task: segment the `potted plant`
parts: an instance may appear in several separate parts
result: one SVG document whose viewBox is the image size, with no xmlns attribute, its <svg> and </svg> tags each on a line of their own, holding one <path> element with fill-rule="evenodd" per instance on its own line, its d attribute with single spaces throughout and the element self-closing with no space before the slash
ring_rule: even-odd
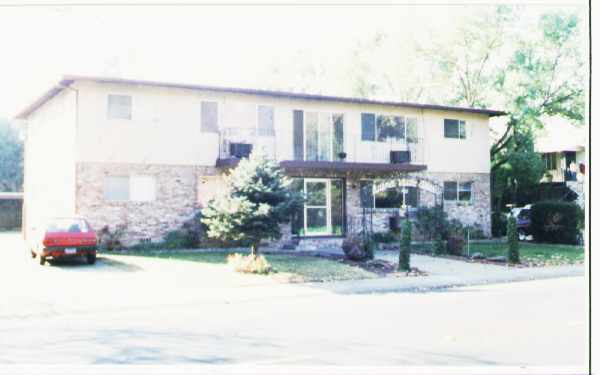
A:
<svg viewBox="0 0 600 375">
<path fill-rule="evenodd" d="M 347 153 L 345 152 L 339 152 L 338 154 L 338 158 L 342 161 L 344 161 L 346 159 L 347 155 Z"/>
</svg>

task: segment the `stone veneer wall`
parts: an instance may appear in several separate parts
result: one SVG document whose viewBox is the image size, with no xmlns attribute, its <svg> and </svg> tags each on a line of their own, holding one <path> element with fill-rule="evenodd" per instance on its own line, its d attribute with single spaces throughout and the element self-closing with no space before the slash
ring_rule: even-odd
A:
<svg viewBox="0 0 600 375">
<path fill-rule="evenodd" d="M 184 221 L 190 218 L 198 211 L 197 194 L 198 175 L 217 175 L 217 169 L 210 167 L 167 165 L 110 163 L 87 163 L 78 163 L 76 173 L 76 206 L 77 214 L 84 216 L 89 220 L 93 228 L 99 230 L 106 225 L 113 230 L 119 223 L 127 226 L 126 233 L 122 241 L 127 245 L 134 245 L 144 238 L 150 238 L 153 242 L 161 240 L 165 234 L 180 227 Z M 112 202 L 104 200 L 104 176 L 128 176 L 130 175 L 151 175 L 156 177 L 156 200 L 149 202 Z"/>
<path fill-rule="evenodd" d="M 490 175 L 485 173 L 440 173 L 420 172 L 411 174 L 409 178 L 414 177 L 419 177 L 432 180 L 438 184 L 439 193 L 435 194 L 424 190 L 420 190 L 420 205 L 430 207 L 442 198 L 442 191 L 443 181 L 473 181 L 472 203 L 444 202 L 444 207 L 450 219 L 457 219 L 466 225 L 478 224 L 487 236 L 491 236 L 491 207 L 490 184 Z M 359 183 L 361 178 L 355 177 L 347 180 L 347 195 L 346 199 L 347 215 L 350 230 L 353 225 L 358 225 L 363 212 L 360 206 L 360 187 Z M 389 217 L 395 213 L 395 209 L 375 209 L 373 213 L 373 231 L 389 231 Z"/>
</svg>

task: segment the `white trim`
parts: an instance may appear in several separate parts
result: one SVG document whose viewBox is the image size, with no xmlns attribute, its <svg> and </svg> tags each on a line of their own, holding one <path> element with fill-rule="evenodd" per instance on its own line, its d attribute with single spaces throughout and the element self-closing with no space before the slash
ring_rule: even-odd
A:
<svg viewBox="0 0 600 375">
<path fill-rule="evenodd" d="M 328 236 L 332 235 L 332 228 L 331 205 L 331 179 L 325 178 L 304 178 L 303 185 L 304 191 L 307 197 L 308 197 L 307 183 L 314 183 L 325 182 L 325 193 L 326 202 L 325 206 L 320 205 L 316 206 L 309 206 L 306 202 L 303 207 L 304 221 L 304 237 L 323 236 Z M 327 229 L 326 232 L 320 233 L 309 234 L 307 225 L 308 219 L 307 210 L 308 208 L 321 209 L 325 208 L 326 216 L 326 225 Z"/>
</svg>

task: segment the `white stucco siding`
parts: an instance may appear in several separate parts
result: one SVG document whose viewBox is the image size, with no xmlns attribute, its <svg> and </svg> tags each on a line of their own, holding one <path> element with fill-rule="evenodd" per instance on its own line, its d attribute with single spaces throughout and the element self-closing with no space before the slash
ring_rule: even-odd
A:
<svg viewBox="0 0 600 375">
<path fill-rule="evenodd" d="M 45 218 L 57 216 L 66 216 L 75 214 L 75 124 L 76 117 L 75 108 L 75 93 L 69 90 L 65 90 L 38 110 L 26 121 L 25 168 L 25 182 L 24 186 L 25 206 L 25 232 L 28 237 L 34 227 L 39 228 Z"/>
<path fill-rule="evenodd" d="M 96 84 L 81 81 L 77 86 L 80 91 L 80 120 L 77 147 L 77 162 L 98 162 L 189 165 L 214 165 L 218 151 L 218 135 L 214 133 L 203 133 L 200 128 L 201 110 L 201 99 L 212 100 L 211 96 L 193 95 L 181 90 L 141 87 L 122 85 Z M 107 112 L 108 107 L 107 100 L 109 94 L 128 95 L 132 96 L 132 114 L 130 120 L 116 119 L 108 119 Z"/>
<path fill-rule="evenodd" d="M 83 162 L 110 162 L 213 166 L 219 154 L 219 134 L 201 132 L 201 102 L 205 100 L 218 102 L 219 128 L 254 129 L 258 125 L 257 110 L 259 105 L 273 106 L 274 110 L 274 123 L 276 138 L 253 139 L 266 146 L 267 152 L 278 160 L 289 160 L 293 158 L 293 110 L 300 110 L 344 114 L 344 145 L 348 161 L 355 161 L 388 163 L 390 150 L 403 150 L 407 146 L 361 141 L 361 112 L 416 117 L 418 122 L 418 136 L 421 142 L 414 151 L 415 163 L 427 165 L 428 170 L 435 172 L 489 173 L 489 135 L 487 115 L 374 105 L 367 105 L 281 98 L 169 88 L 97 83 L 83 81 L 77 83 L 80 93 L 80 122 L 78 134 L 77 160 Z M 107 120 L 107 98 L 109 94 L 132 95 L 132 120 Z M 465 120 L 467 124 L 467 139 L 444 139 L 444 118 Z"/>
<path fill-rule="evenodd" d="M 424 143 L 426 164 L 429 171 L 436 172 L 490 173 L 489 139 L 488 116 L 462 112 L 438 111 L 426 110 L 423 115 L 424 127 Z M 466 139 L 444 138 L 444 119 L 457 119 L 466 121 Z"/>
</svg>

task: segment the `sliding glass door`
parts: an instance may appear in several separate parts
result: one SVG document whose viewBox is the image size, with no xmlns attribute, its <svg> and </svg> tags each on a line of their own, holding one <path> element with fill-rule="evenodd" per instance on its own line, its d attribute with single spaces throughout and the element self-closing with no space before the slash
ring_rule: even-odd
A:
<svg viewBox="0 0 600 375">
<path fill-rule="evenodd" d="M 303 179 L 299 178 L 294 180 L 294 188 L 304 194 L 305 198 L 305 202 L 303 208 L 292 218 L 292 233 L 299 236 L 339 236 L 343 234 L 344 220 L 343 179 L 309 178 Z"/>
<path fill-rule="evenodd" d="M 321 161 L 335 161 L 343 159 L 339 156 L 344 150 L 344 136 L 343 115 L 339 114 L 322 112 L 315 112 L 296 110 L 294 113 L 294 160 Z"/>
</svg>

